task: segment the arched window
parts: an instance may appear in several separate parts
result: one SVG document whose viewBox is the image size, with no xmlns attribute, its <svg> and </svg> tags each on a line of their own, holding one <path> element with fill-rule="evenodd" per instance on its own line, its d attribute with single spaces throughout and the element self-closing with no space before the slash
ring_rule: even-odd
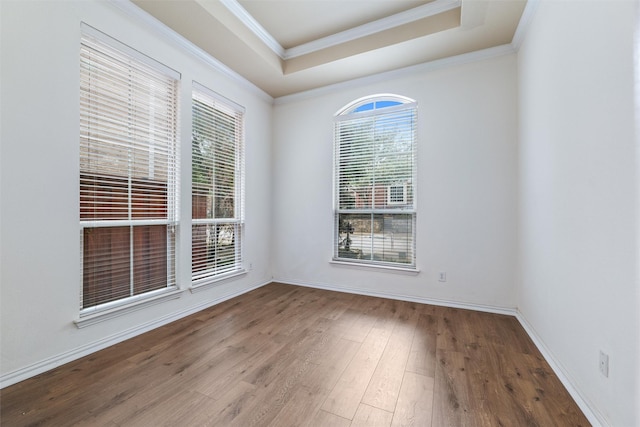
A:
<svg viewBox="0 0 640 427">
<path fill-rule="evenodd" d="M 335 227 L 334 260 L 372 264 L 392 265 L 415 268 L 415 230 L 416 214 L 415 205 L 416 183 L 416 123 L 417 105 L 415 101 L 401 96 L 384 94 L 357 99 L 336 113 L 334 121 L 335 171 Z"/>
</svg>

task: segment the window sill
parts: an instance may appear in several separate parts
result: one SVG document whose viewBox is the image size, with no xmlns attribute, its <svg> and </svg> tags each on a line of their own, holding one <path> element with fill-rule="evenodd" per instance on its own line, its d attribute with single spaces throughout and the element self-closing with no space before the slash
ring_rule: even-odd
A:
<svg viewBox="0 0 640 427">
<path fill-rule="evenodd" d="M 158 294 L 151 296 L 143 297 L 133 302 L 127 303 L 111 308 L 98 311 L 81 314 L 79 319 L 73 321 L 78 329 L 89 326 L 127 314 L 144 308 L 153 305 L 179 298 L 183 290 L 175 288 L 171 288 Z"/>
<path fill-rule="evenodd" d="M 194 293 L 211 288 L 212 287 L 220 284 L 230 279 L 247 274 L 247 269 L 241 269 L 235 271 L 216 276 L 199 279 L 193 282 L 190 288 L 191 293 Z"/>
<path fill-rule="evenodd" d="M 420 273 L 420 269 L 409 267 L 404 267 L 388 265 L 375 264 L 371 264 L 355 262 L 351 262 L 334 259 L 330 261 L 330 263 L 338 266 L 349 267 L 366 270 L 369 269 L 377 269 L 391 273 L 396 273 L 410 275 L 416 275 Z"/>
</svg>

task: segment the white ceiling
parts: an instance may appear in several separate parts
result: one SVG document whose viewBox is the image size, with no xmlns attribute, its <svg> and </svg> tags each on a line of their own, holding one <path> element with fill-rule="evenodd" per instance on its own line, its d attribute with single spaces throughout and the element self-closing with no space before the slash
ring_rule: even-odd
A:
<svg viewBox="0 0 640 427">
<path fill-rule="evenodd" d="M 191 42 L 272 96 L 278 97 L 374 74 L 511 43 L 527 0 L 156 0 L 131 0 L 138 6 Z"/>
</svg>

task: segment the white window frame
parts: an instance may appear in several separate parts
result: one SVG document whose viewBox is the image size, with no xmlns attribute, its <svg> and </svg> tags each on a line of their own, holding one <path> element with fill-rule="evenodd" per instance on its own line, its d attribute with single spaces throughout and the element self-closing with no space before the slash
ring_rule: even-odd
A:
<svg viewBox="0 0 640 427">
<path fill-rule="evenodd" d="M 406 182 L 401 184 L 392 184 L 387 187 L 387 205 L 403 205 L 407 203 L 407 186 Z M 395 188 L 402 188 L 402 200 L 393 200 L 392 193 Z"/>
<path fill-rule="evenodd" d="M 217 218 L 213 215 L 209 218 L 194 218 L 196 212 L 192 212 L 192 284 L 191 288 L 193 292 L 219 283 L 227 279 L 247 273 L 244 264 L 244 231 L 245 227 L 244 206 L 244 184 L 245 180 L 244 149 L 245 141 L 244 136 L 245 108 L 199 83 L 194 80 L 192 88 L 192 106 L 195 107 L 196 98 L 200 103 L 206 103 L 207 107 L 215 111 L 234 118 L 235 154 L 232 167 L 234 172 L 234 203 L 233 216 L 229 217 Z M 216 265 L 204 269 L 195 263 L 202 263 L 202 261 L 196 261 L 197 253 L 203 249 L 196 246 L 193 229 L 198 226 L 212 226 L 227 225 L 233 227 L 233 263 L 228 267 L 221 268 Z M 212 206 L 207 207 L 215 212 L 216 189 L 213 183 L 212 192 Z M 219 250 L 218 246 L 221 237 L 219 234 L 214 240 L 214 251 Z M 195 184 L 192 176 L 192 198 L 195 191 Z M 207 228 L 207 240 L 211 239 L 209 227 Z M 191 123 L 194 130 L 196 125 Z M 194 162 L 192 158 L 192 169 Z M 202 259 L 202 254 L 198 257 Z"/>
<path fill-rule="evenodd" d="M 81 29 L 81 55 L 101 55 L 105 58 L 118 58 L 119 67 L 130 67 L 129 74 L 135 69 L 140 70 L 151 70 L 170 82 L 173 95 L 168 101 L 167 110 L 172 112 L 169 121 L 162 119 L 162 127 L 166 129 L 166 123 L 172 123 L 168 129 L 160 131 L 154 126 L 153 117 L 149 119 L 147 130 L 155 135 L 162 133 L 167 145 L 162 147 L 167 153 L 162 164 L 156 163 L 157 158 L 155 145 L 139 146 L 140 142 L 127 142 L 130 135 L 107 130 L 94 138 L 106 141 L 104 146 L 116 146 L 130 150 L 141 150 L 148 155 L 148 174 L 145 179 L 153 181 L 157 167 L 166 167 L 166 202 L 149 202 L 159 203 L 160 208 L 166 210 L 166 217 L 140 218 L 132 216 L 133 204 L 131 185 L 132 180 L 140 180 L 128 165 L 129 195 L 127 205 L 128 214 L 126 219 L 101 219 L 80 219 L 80 304 L 79 319 L 74 322 L 80 328 L 150 305 L 179 297 L 181 292 L 177 284 L 177 234 L 179 206 L 179 139 L 179 109 L 180 73 L 82 22 Z M 83 294 L 84 284 L 84 238 L 85 230 L 113 227 L 129 227 L 130 236 L 133 236 L 135 226 L 166 225 L 167 239 L 165 243 L 167 253 L 166 268 L 166 286 L 135 294 L 133 285 L 134 245 L 130 239 L 129 259 L 130 271 L 129 296 L 124 297 L 85 307 Z M 101 114 L 94 120 L 115 120 L 123 126 L 127 123 L 126 115 L 132 112 L 117 117 L 119 107 L 105 105 L 103 95 L 96 95 L 96 101 L 91 101 L 92 95 L 81 88 L 81 147 L 85 144 L 91 145 L 93 136 L 83 127 L 82 122 L 90 123 L 92 114 Z M 92 75 L 89 67 L 110 66 L 87 62 L 81 64 L 81 76 L 88 76 Z M 89 157 L 86 150 L 81 152 L 81 163 L 88 161 Z M 104 172 L 84 171 L 81 166 L 80 173 L 91 176 Z M 149 77 L 147 84 L 158 84 L 154 77 Z M 123 171 L 122 166 L 114 167 L 113 171 Z M 113 174 L 116 177 L 128 179 L 125 175 Z M 101 159 L 108 159 L 110 154 L 103 154 Z M 117 72 L 114 64 L 109 72 Z M 109 141 L 109 131 L 114 139 Z"/>
<path fill-rule="evenodd" d="M 416 264 L 416 233 L 417 199 L 416 195 L 417 171 L 417 103 L 410 98 L 391 94 L 380 94 L 360 98 L 348 104 L 337 112 L 334 117 L 334 235 L 332 264 L 346 265 L 381 268 L 414 273 L 418 272 Z M 341 163 L 340 140 L 340 123 L 358 119 L 365 119 L 371 117 L 381 117 L 388 113 L 405 111 L 412 110 L 411 130 L 412 134 L 411 145 L 412 160 L 411 173 L 407 181 L 403 182 L 403 203 L 391 202 L 389 188 L 400 184 L 388 184 L 381 188 L 387 193 L 384 198 L 387 207 L 375 207 L 378 188 L 374 180 L 371 185 L 371 206 L 367 207 L 346 208 L 341 206 L 340 183 L 342 179 L 340 167 Z M 408 215 L 410 219 L 411 234 L 410 241 L 410 253 L 408 262 L 400 262 L 387 259 L 379 260 L 374 259 L 375 245 L 374 223 L 376 216 L 386 215 L 382 218 L 392 218 L 399 215 Z M 340 217 L 345 214 L 371 215 L 371 253 L 369 259 L 361 259 L 341 256 L 341 245 L 344 246 L 340 228 Z M 371 103 L 385 102 L 390 101 L 399 105 L 371 109 L 360 111 L 356 111 L 361 107 Z M 408 182 L 411 182 L 411 203 L 409 199 Z"/>
</svg>

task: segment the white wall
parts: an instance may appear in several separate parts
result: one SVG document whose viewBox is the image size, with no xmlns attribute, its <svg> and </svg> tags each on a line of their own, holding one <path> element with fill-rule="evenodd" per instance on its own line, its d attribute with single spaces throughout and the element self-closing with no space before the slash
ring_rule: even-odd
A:
<svg viewBox="0 0 640 427">
<path fill-rule="evenodd" d="M 291 97 L 277 100 L 274 115 L 273 166 L 274 198 L 273 212 L 274 278 L 280 281 L 384 295 L 484 305 L 501 308 L 515 308 L 516 236 L 517 83 L 515 55 L 506 55 L 474 63 L 427 71 L 417 71 L 376 83 L 366 84 L 355 82 L 305 97 Z M 418 162 L 417 265 L 421 272 L 417 275 L 393 273 L 377 269 L 347 267 L 331 264 L 333 227 L 332 199 L 333 183 L 333 115 L 344 106 L 357 98 L 378 93 L 394 93 L 416 99 L 418 103 Z M 442 283 L 437 281 L 438 271 L 447 271 L 448 282 Z"/>
<path fill-rule="evenodd" d="M 518 306 L 524 317 L 578 391 L 603 423 L 618 426 L 640 425 L 640 418 L 636 417 L 640 399 L 636 385 L 640 356 L 638 349 L 638 286 L 637 271 L 638 171 L 634 130 L 633 43 L 636 1 L 542 1 L 518 55 L 520 135 L 520 224 L 521 280 L 518 295 Z M 598 367 L 600 349 L 610 355 L 610 378 L 601 376 Z"/>
<path fill-rule="evenodd" d="M 1 377 L 5 385 L 123 338 L 203 307 L 229 295 L 235 294 L 270 281 L 270 147 L 272 100 L 254 89 L 243 86 L 192 56 L 139 21 L 130 17 L 106 2 L 42 1 L 16 2 L 2 0 L 1 20 L 2 85 L 1 90 L 1 171 L 0 234 L 2 249 L 0 261 L 1 301 Z M 179 299 L 166 302 L 79 330 L 72 322 L 78 318 L 80 283 L 80 246 L 78 202 L 79 131 L 79 47 L 81 20 L 182 73 L 182 158 L 190 159 L 190 103 L 191 83 L 193 79 L 246 107 L 246 259 L 254 268 L 246 275 L 194 294 L 186 290 Z M 190 286 L 190 236 L 182 232 L 179 247 L 179 284 L 184 290 Z M 182 172 L 182 231 L 190 230 L 190 165 L 186 160 Z"/>
</svg>

